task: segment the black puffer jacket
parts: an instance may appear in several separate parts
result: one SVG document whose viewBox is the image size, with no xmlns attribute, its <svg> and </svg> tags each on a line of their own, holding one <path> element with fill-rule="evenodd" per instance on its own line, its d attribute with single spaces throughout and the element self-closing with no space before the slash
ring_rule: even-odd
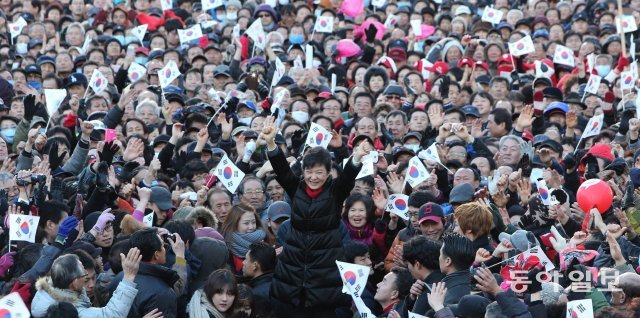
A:
<svg viewBox="0 0 640 318">
<path fill-rule="evenodd" d="M 267 153 L 278 180 L 292 200 L 291 228 L 284 239 L 284 248 L 275 270 L 270 292 L 274 298 L 299 308 L 305 308 L 321 306 L 325 308 L 337 307 L 350 303 L 350 298 L 341 292 L 342 282 L 335 261 L 344 259 L 342 239 L 339 229 L 341 220 L 340 215 L 343 202 L 353 187 L 359 168 L 349 162 L 337 180 L 328 179 L 322 191 L 316 199 L 312 199 L 306 192 L 305 182 L 292 173 L 283 153 L 278 149 Z"/>
<path fill-rule="evenodd" d="M 172 286 L 180 279 L 178 274 L 173 270 L 160 265 L 144 263 L 140 263 L 138 272 L 134 281 L 137 286 L 138 292 L 129 312 L 128 318 L 142 317 L 154 309 L 157 309 L 162 312 L 165 318 L 173 318 L 177 317 L 177 296 Z M 124 272 L 121 272 L 113 278 L 109 289 L 113 292 L 123 277 Z"/>
</svg>

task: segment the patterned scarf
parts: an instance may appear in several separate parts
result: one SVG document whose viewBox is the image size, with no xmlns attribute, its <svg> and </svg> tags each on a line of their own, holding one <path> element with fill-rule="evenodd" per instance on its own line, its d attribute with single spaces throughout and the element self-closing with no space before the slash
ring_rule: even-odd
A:
<svg viewBox="0 0 640 318">
<path fill-rule="evenodd" d="M 264 240 L 266 236 L 265 231 L 261 229 L 257 229 L 253 232 L 245 233 L 232 232 L 231 252 L 237 257 L 244 259 L 246 254 L 249 250 L 250 245 L 255 242 Z"/>
</svg>

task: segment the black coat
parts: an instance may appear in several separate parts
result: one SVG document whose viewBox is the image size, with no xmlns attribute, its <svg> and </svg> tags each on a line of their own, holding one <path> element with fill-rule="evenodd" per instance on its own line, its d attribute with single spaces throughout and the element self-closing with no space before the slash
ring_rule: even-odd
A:
<svg viewBox="0 0 640 318">
<path fill-rule="evenodd" d="M 270 291 L 272 297 L 298 308 L 318 307 L 333 308 L 350 303 L 349 296 L 341 292 L 343 284 L 335 260 L 344 261 L 342 238 L 339 230 L 341 219 L 340 215 L 343 203 L 354 185 L 359 168 L 349 162 L 337 180 L 328 179 L 318 197 L 313 199 L 307 194 L 305 182 L 293 173 L 281 150 L 277 149 L 268 153 L 269 158 L 278 181 L 292 200 L 291 228 L 284 239 L 284 248 L 279 257 Z"/>
<path fill-rule="evenodd" d="M 134 281 L 137 285 L 138 292 L 129 312 L 128 318 L 142 317 L 157 307 L 162 313 L 165 318 L 173 318 L 177 317 L 177 296 L 172 286 L 179 280 L 178 274 L 173 270 L 164 266 L 144 263 L 140 263 L 138 272 Z M 123 278 L 123 272 L 121 272 L 112 279 L 110 287 L 112 293 Z"/>
</svg>

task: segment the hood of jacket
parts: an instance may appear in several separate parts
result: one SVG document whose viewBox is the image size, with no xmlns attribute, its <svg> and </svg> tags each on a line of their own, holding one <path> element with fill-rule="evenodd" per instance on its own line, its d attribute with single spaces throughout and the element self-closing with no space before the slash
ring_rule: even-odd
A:
<svg viewBox="0 0 640 318">
<path fill-rule="evenodd" d="M 36 289 L 37 291 L 32 302 L 31 310 L 34 317 L 40 317 L 45 316 L 47 311 L 50 306 L 62 302 L 67 302 L 72 304 L 77 307 L 90 307 L 90 301 L 84 289 L 81 294 L 68 289 L 62 289 L 54 287 L 50 277 L 42 277 L 36 283 Z"/>
</svg>

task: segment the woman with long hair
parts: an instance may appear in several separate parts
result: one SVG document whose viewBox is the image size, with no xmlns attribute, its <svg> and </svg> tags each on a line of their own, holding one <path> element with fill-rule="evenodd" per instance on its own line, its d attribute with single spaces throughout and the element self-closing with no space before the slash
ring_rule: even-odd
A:
<svg viewBox="0 0 640 318">
<path fill-rule="evenodd" d="M 218 269 L 210 274 L 203 288 L 195 291 L 187 307 L 187 311 L 190 318 L 224 318 L 231 317 L 235 307 L 238 294 L 238 285 L 234 275 L 229 269 Z"/>
<path fill-rule="evenodd" d="M 242 269 L 242 262 L 245 258 L 251 244 L 260 241 L 272 241 L 268 236 L 268 232 L 264 230 L 261 219 L 253 207 L 245 203 L 241 203 L 232 207 L 229 215 L 222 227 L 222 234 L 229 246 L 229 250 L 231 251 L 230 260 L 234 272 L 239 273 Z"/>
</svg>

